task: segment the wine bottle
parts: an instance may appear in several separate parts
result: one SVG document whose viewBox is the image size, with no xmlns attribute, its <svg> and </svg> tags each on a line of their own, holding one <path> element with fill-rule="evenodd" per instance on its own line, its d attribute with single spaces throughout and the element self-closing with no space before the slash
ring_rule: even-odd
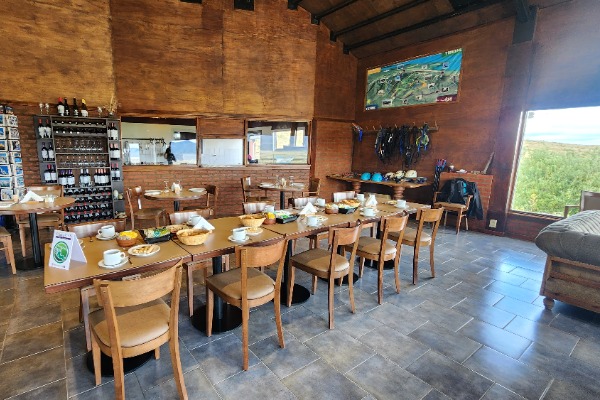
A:
<svg viewBox="0 0 600 400">
<path fill-rule="evenodd" d="M 49 146 L 47 151 L 48 155 L 48 161 L 54 161 L 55 157 L 55 154 L 52 142 L 49 142 Z"/>
<path fill-rule="evenodd" d="M 42 146 L 41 151 L 42 161 L 48 161 L 48 150 L 46 147 L 45 142 L 42 142 Z"/>
<path fill-rule="evenodd" d="M 51 180 L 50 166 L 48 163 L 46 170 L 44 172 L 44 181 L 47 183 L 52 183 Z"/>
<path fill-rule="evenodd" d="M 72 170 L 69 170 L 68 181 L 68 186 L 70 187 L 74 187 L 75 185 L 75 178 L 73 174 Z"/>
<path fill-rule="evenodd" d="M 73 116 L 77 117 L 78 115 L 79 117 L 79 110 L 76 98 L 73 98 Z"/>
<path fill-rule="evenodd" d="M 51 172 L 50 170 L 51 175 L 51 179 L 54 184 L 58 183 L 56 167 L 51 166 Z"/>
<path fill-rule="evenodd" d="M 88 117 L 89 114 L 88 113 L 87 107 L 85 99 L 82 98 L 81 103 L 81 116 L 84 117 Z"/>
<path fill-rule="evenodd" d="M 70 112 L 68 103 L 67 98 L 68 97 L 64 97 L 63 101 L 64 111 L 64 116 L 68 116 L 71 115 Z"/>
<path fill-rule="evenodd" d="M 121 172 L 118 164 L 115 164 L 116 168 L 115 173 L 115 179 L 116 181 L 120 181 L 121 179 Z"/>
<path fill-rule="evenodd" d="M 59 97 L 57 107 L 58 113 L 60 116 L 64 116 L 65 110 L 63 102 L 63 98 L 61 97 Z"/>
<path fill-rule="evenodd" d="M 44 125 L 42 123 L 42 118 L 38 119 L 38 133 L 40 138 L 45 138 L 45 135 L 46 133 Z"/>
</svg>

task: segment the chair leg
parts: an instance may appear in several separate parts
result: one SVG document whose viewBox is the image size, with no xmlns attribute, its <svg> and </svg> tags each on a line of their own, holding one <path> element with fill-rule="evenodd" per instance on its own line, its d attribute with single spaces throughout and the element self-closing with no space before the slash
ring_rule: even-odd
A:
<svg viewBox="0 0 600 400">
<path fill-rule="evenodd" d="M 378 304 L 382 304 L 383 298 L 383 271 L 384 263 L 381 259 L 378 263 L 378 277 L 377 290 Z"/>
<path fill-rule="evenodd" d="M 295 269 L 291 264 L 289 267 L 289 278 L 287 284 L 288 284 L 287 291 L 288 294 L 287 299 L 287 307 L 291 307 L 292 298 L 293 294 L 294 281 L 295 277 Z"/>
<path fill-rule="evenodd" d="M 23 257 L 27 256 L 26 255 L 26 241 L 25 228 L 23 227 L 19 227 L 19 235 L 21 244 L 22 256 Z"/>
<path fill-rule="evenodd" d="M 249 316 L 249 307 L 242 307 L 242 340 L 243 362 L 243 371 L 247 371 L 249 367 L 249 355 L 248 344 L 249 340 L 248 336 L 249 334 L 248 330 Z"/>
<path fill-rule="evenodd" d="M 112 359 L 114 375 L 115 395 L 115 399 L 120 400 L 125 400 L 124 372 L 123 367 L 123 360 L 118 354 L 117 349 L 112 348 Z"/>
<path fill-rule="evenodd" d="M 187 399 L 188 397 L 187 392 L 184 381 L 180 358 L 180 354 L 179 345 L 177 338 L 171 337 L 169 343 L 170 350 L 171 356 L 171 360 L 176 384 L 180 400 L 181 399 Z"/>
<path fill-rule="evenodd" d="M 360 257 L 359 260 L 359 277 L 363 278 L 364 265 L 365 259 L 364 257 Z"/>
<path fill-rule="evenodd" d="M 284 348 L 285 346 L 283 332 L 282 328 L 281 309 L 280 311 L 281 305 L 281 299 L 280 293 L 276 291 L 274 298 L 274 309 L 276 324 L 279 343 L 280 348 Z"/>
<path fill-rule="evenodd" d="M 207 286 L 206 293 L 206 334 L 209 338 L 212 334 L 212 322 L 213 318 L 214 298 L 214 294 Z"/>
<path fill-rule="evenodd" d="M 97 386 L 101 384 L 101 352 L 99 346 L 94 337 L 91 337 L 91 348 L 93 361 L 95 380 L 95 385 Z"/>
<path fill-rule="evenodd" d="M 468 225 L 468 219 L 465 215 L 465 227 L 466 229 L 464 230 L 468 231 L 469 230 Z"/>
<path fill-rule="evenodd" d="M 84 330 L 86 339 L 86 347 L 88 352 L 93 351 L 91 335 L 89 321 L 89 289 L 85 288 L 80 289 L 81 307 L 81 312 L 84 326 Z"/>
<path fill-rule="evenodd" d="M 448 211 L 446 210 L 444 210 L 444 228 L 446 225 L 447 221 Z"/>
<path fill-rule="evenodd" d="M 188 265 L 184 268 L 186 269 L 186 280 L 188 299 L 189 316 L 192 317 L 194 312 L 193 301 L 194 292 L 193 285 L 193 267 Z"/>
<path fill-rule="evenodd" d="M 433 242 L 430 246 L 430 263 L 432 278 L 435 278 L 434 258 L 434 249 Z"/>
<path fill-rule="evenodd" d="M 7 259 L 8 259 L 11 265 L 12 273 L 16 275 L 16 266 L 14 256 L 14 252 L 11 238 L 8 238 L 7 242 L 5 244 L 5 248 L 8 253 Z"/>
<path fill-rule="evenodd" d="M 396 283 L 396 291 L 399 295 L 401 288 L 400 284 L 399 271 L 399 266 L 400 258 L 398 258 L 396 262 L 394 263 L 395 285 Z"/>
<path fill-rule="evenodd" d="M 313 275 L 312 278 L 312 294 L 314 295 L 316 293 L 317 285 L 318 278 L 317 277 Z"/>
<path fill-rule="evenodd" d="M 460 229 L 460 225 L 463 213 L 460 211 L 459 212 L 457 212 L 456 229 L 456 234 L 458 234 Z"/>
<path fill-rule="evenodd" d="M 224 255 L 222 258 L 223 262 L 222 269 L 224 272 L 229 271 L 230 267 L 230 259 L 229 255 Z"/>
<path fill-rule="evenodd" d="M 329 323 L 329 329 L 333 329 L 334 327 L 334 291 L 335 281 L 333 277 L 330 277 L 328 281 L 329 284 L 328 289 L 328 301 Z"/>
<path fill-rule="evenodd" d="M 351 310 L 354 315 L 355 312 L 355 304 L 354 300 L 353 283 L 353 268 L 350 268 L 348 275 L 348 284 L 350 300 Z"/>
<path fill-rule="evenodd" d="M 413 285 L 416 285 L 418 281 L 418 251 L 415 247 L 414 251 L 413 262 Z"/>
<path fill-rule="evenodd" d="M 154 351 L 154 356 L 156 360 L 160 359 L 160 347 L 157 347 Z"/>
</svg>

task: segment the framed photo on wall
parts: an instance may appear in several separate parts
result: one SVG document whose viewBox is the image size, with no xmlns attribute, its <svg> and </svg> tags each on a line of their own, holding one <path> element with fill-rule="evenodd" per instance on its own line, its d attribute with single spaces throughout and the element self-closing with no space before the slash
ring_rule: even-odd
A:
<svg viewBox="0 0 600 400">
<path fill-rule="evenodd" d="M 365 97 L 365 110 L 372 110 L 417 105 L 441 103 L 450 103 L 458 101 L 460 74 L 463 50 L 461 48 L 401 61 L 367 70 Z"/>
</svg>

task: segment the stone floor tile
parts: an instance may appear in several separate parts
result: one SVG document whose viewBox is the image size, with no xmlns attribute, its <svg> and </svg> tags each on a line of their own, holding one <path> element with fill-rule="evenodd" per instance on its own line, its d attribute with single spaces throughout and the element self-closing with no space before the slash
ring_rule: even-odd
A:
<svg viewBox="0 0 600 400">
<path fill-rule="evenodd" d="M 530 303 L 536 299 L 538 295 L 538 293 L 534 291 L 528 290 L 520 287 L 513 284 L 502 282 L 497 281 L 492 283 L 486 287 L 486 289 L 495 292 L 499 293 L 511 298 L 525 302 Z M 519 285 L 525 282 L 525 278 L 516 284 Z"/>
<path fill-rule="evenodd" d="M 375 350 L 379 354 L 389 359 L 404 368 L 418 358 L 427 352 L 430 348 L 415 340 L 404 335 L 386 326 L 382 326 L 359 338 L 361 342 Z"/>
<path fill-rule="evenodd" d="M 291 400 L 296 398 L 288 388 L 263 364 L 259 363 L 248 370 L 242 373 L 235 375 L 216 385 L 216 388 L 224 399 L 236 400 L 241 398 L 249 400 L 276 399 L 287 399 Z"/>
<path fill-rule="evenodd" d="M 555 379 L 544 397 L 544 400 L 563 400 L 567 399 L 588 400 L 597 400 L 600 396 L 600 392 L 592 392 L 585 388 L 559 379 Z"/>
<path fill-rule="evenodd" d="M 430 385 L 424 382 L 392 362 L 379 355 L 375 355 L 347 373 L 346 376 L 373 395 L 376 399 L 397 399 L 400 392 L 402 398 L 407 400 L 414 399 L 421 399 L 432 389 Z"/>
<path fill-rule="evenodd" d="M 441 392 L 452 398 L 458 398 L 467 400 L 474 399 L 480 399 L 488 389 L 492 386 L 493 382 L 484 377 L 434 351 L 430 351 L 407 367 L 407 371 L 429 384 Z"/>
<path fill-rule="evenodd" d="M 173 377 L 173 369 L 171 361 L 171 355 L 168 342 L 160 347 L 160 358 L 157 360 L 153 357 L 143 365 L 134 371 L 135 374 L 142 388 L 146 388 L 157 385 Z M 198 363 L 185 346 L 181 343 L 179 343 L 181 366 L 184 373 L 198 367 Z"/>
<path fill-rule="evenodd" d="M 85 334 L 84 328 L 82 325 L 81 327 L 67 331 L 63 332 L 65 353 L 65 358 L 67 359 L 87 353 Z"/>
<path fill-rule="evenodd" d="M 298 399 L 305 400 L 323 399 L 334 400 L 357 400 L 366 397 L 367 393 L 353 382 L 337 371 L 334 368 L 323 361 L 319 360 L 290 375 L 282 380 L 283 384 L 289 388 Z"/>
<path fill-rule="evenodd" d="M 61 311 L 60 304 L 56 302 L 49 302 L 51 303 L 41 305 L 31 309 L 24 309 L 18 310 L 15 308 L 13 312 L 7 333 L 11 334 L 47 324 L 61 321 Z"/>
<path fill-rule="evenodd" d="M 320 316 L 315 314 L 302 306 L 295 306 L 293 310 L 283 315 L 282 316 L 284 335 L 287 330 L 300 341 L 303 342 L 327 330 L 328 330 L 328 322 Z"/>
<path fill-rule="evenodd" d="M 2 364 L 19 358 L 24 357 L 50 349 L 63 346 L 63 339 L 62 324 L 59 322 L 54 323 L 30 329 L 14 334 L 6 335 L 3 349 Z"/>
<path fill-rule="evenodd" d="M 342 373 L 345 373 L 374 355 L 374 351 L 370 348 L 347 334 L 338 330 L 329 330 L 303 343 L 308 347 L 325 361 Z"/>
<path fill-rule="evenodd" d="M 370 317 L 370 313 L 359 313 L 355 314 L 349 313 L 343 310 L 336 309 L 334 312 L 335 324 L 335 329 L 342 331 L 355 338 L 358 338 L 368 333 L 374 329 L 382 325 L 382 323 Z M 321 314 L 323 318 L 329 318 L 324 315 L 326 314 Z M 374 310 L 380 309 L 378 308 Z"/>
<path fill-rule="evenodd" d="M 596 341 L 588 339 L 581 339 L 576 345 L 571 355 L 574 358 L 583 361 L 596 368 L 600 369 L 600 343 Z"/>
<path fill-rule="evenodd" d="M 466 298 L 466 296 L 462 294 L 449 290 L 438 287 L 434 285 L 428 284 L 421 287 L 415 290 L 414 295 L 430 302 L 438 305 L 448 309 Z"/>
<path fill-rule="evenodd" d="M 552 327 L 582 338 L 596 340 L 600 340 L 600 325 L 591 321 L 584 321 L 560 314 L 548 324 Z"/>
<path fill-rule="evenodd" d="M 272 337 L 253 344 L 250 348 L 253 353 L 272 371 L 281 379 L 317 360 L 320 357 L 312 351 L 309 347 L 295 339 L 293 336 L 289 335 L 285 338 L 285 347 L 280 349 L 276 337 Z"/>
<path fill-rule="evenodd" d="M 429 322 L 407 335 L 457 362 L 461 363 L 473 354 L 476 350 L 480 348 L 481 344 L 455 332 Z"/>
<path fill-rule="evenodd" d="M 488 390 L 481 400 L 523 400 L 523 397 L 500 385 L 496 383 Z"/>
<path fill-rule="evenodd" d="M 200 368 L 196 368 L 192 370 L 184 373 L 184 381 L 189 399 L 216 400 L 221 399 L 216 390 L 211 384 Z M 174 379 L 170 379 L 158 385 L 148 388 L 144 388 L 144 399 L 148 400 L 177 399 L 178 395 L 177 388 Z"/>
<path fill-rule="evenodd" d="M 110 381 L 73 397 L 74 400 L 101 400 L 115 398 L 115 389 L 114 380 Z M 144 395 L 142 389 L 134 373 L 125 374 L 125 395 L 126 399 L 137 400 L 144 400 Z"/>
<path fill-rule="evenodd" d="M 11 400 L 27 400 L 50 399 L 56 400 L 63 399 L 67 399 L 66 382 L 66 378 L 65 378 L 55 381 L 38 388 L 11 398 Z"/>
<path fill-rule="evenodd" d="M 556 329 L 517 316 L 517 317 L 506 326 L 505 330 L 526 338 L 532 341 L 540 343 L 552 348 L 556 351 L 568 355 L 572 352 L 576 345 L 579 347 L 580 341 L 578 345 L 579 338 Z M 600 357 L 600 354 L 595 355 Z"/>
<path fill-rule="evenodd" d="M 473 317 L 481 321 L 491 324 L 500 328 L 504 328 L 507 324 L 515 318 L 514 314 L 504 311 L 494 307 L 469 298 L 468 298 L 453 307 L 452 309 Z"/>
<path fill-rule="evenodd" d="M 549 324 L 555 317 L 556 315 L 542 307 L 508 297 L 505 297 L 493 305 L 495 307 L 513 314 L 518 315 L 526 319 L 544 324 Z"/>
<path fill-rule="evenodd" d="M 428 301 L 427 301 L 416 307 L 413 311 L 416 315 L 423 317 L 436 324 L 444 327 L 455 332 L 474 318 L 451 308 L 449 304 L 448 307 L 443 307 Z"/>
<path fill-rule="evenodd" d="M 474 319 L 457 332 L 481 343 L 515 359 L 518 359 L 529 346 L 531 341 L 522 337 L 501 329 L 489 324 L 475 320 Z"/>
<path fill-rule="evenodd" d="M 401 309 L 389 303 L 386 303 L 366 314 L 371 318 L 405 335 L 407 335 L 419 327 L 427 323 L 428 319 L 419 313 Z"/>
</svg>

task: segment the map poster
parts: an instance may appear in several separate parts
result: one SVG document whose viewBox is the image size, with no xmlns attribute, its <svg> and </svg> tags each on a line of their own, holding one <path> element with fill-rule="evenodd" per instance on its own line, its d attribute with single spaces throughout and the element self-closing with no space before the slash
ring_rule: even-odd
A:
<svg viewBox="0 0 600 400">
<path fill-rule="evenodd" d="M 407 60 L 388 65 L 367 70 L 367 83 L 365 99 L 365 110 L 372 110 L 423 104 L 457 102 L 459 81 L 462 58 L 462 48 Z"/>
</svg>

